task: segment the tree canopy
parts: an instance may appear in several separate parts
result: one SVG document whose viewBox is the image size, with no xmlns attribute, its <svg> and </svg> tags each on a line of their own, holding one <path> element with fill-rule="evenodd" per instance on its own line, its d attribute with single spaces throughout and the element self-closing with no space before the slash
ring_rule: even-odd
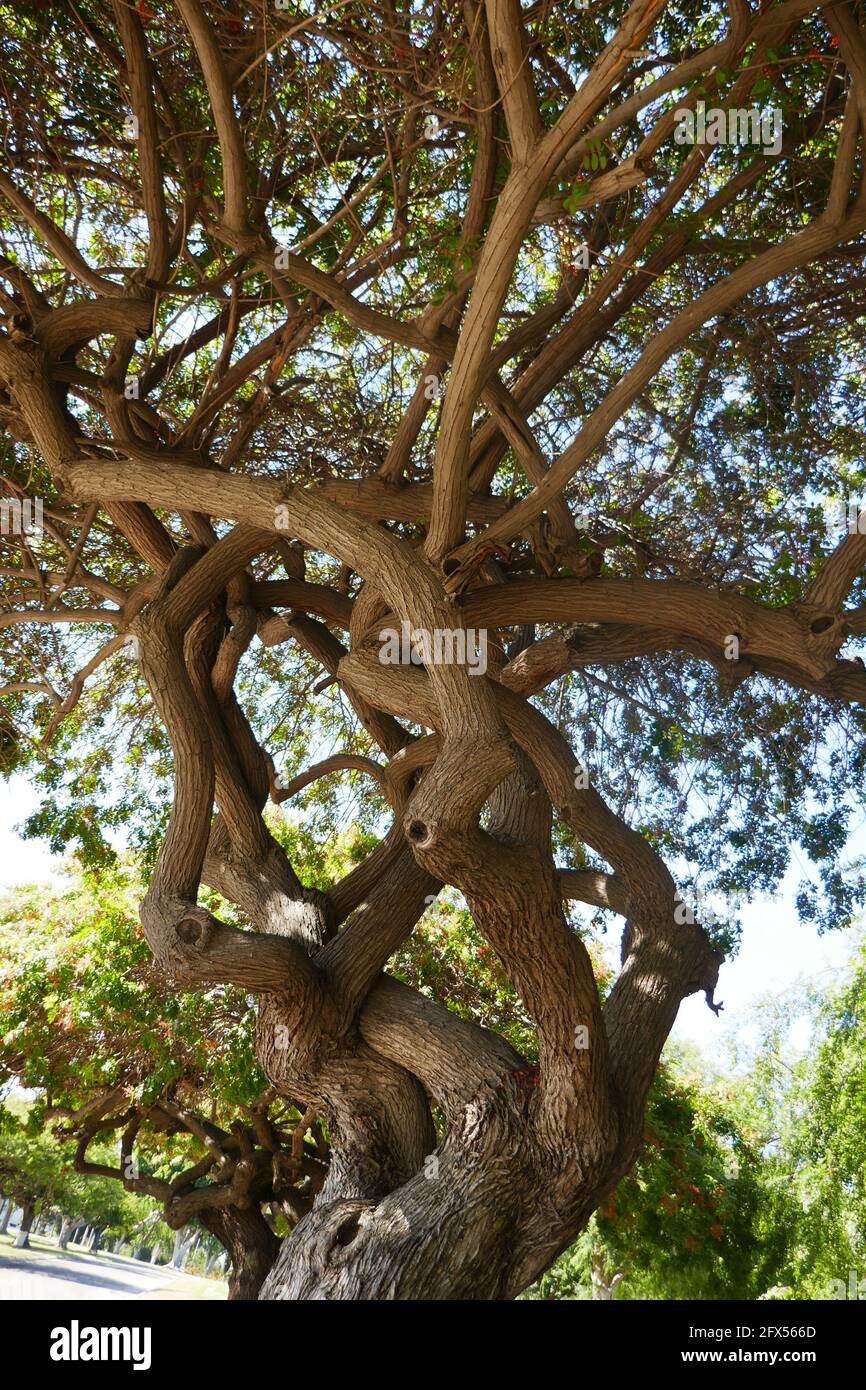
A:
<svg viewBox="0 0 866 1390">
<path fill-rule="evenodd" d="M 29 774 L 45 793 L 28 829 L 107 867 L 120 841 L 142 855 L 144 937 L 170 992 L 234 991 L 269 1088 L 327 1126 L 330 1148 L 325 1184 L 281 1250 L 263 1297 L 516 1297 L 571 1243 L 636 1159 L 653 1072 L 682 998 L 702 990 L 712 1007 L 724 951 L 737 947 L 737 899 L 779 885 L 798 843 L 812 862 L 797 905 L 821 929 L 851 922 L 866 886 L 845 845 L 862 803 L 866 528 L 863 421 L 866 50 L 861 3 L 511 0 L 309 4 L 302 0 L 83 0 L 74 6 L 0 4 L 5 71 L 0 103 L 0 418 L 5 430 L 0 620 L 6 653 L 0 738 L 3 771 Z M 442 884 L 462 894 L 478 948 L 493 952 L 523 1011 L 531 1046 L 456 1012 L 393 965 Z M 358 826 L 357 859 L 313 882 L 262 808 L 302 799 L 324 862 L 346 822 Z M 589 912 L 625 918 L 620 976 L 603 992 L 584 936 Z"/>
</svg>

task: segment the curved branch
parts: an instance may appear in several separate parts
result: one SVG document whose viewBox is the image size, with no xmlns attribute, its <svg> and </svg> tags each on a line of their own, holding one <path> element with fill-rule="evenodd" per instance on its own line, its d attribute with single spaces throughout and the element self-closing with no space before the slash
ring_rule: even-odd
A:
<svg viewBox="0 0 866 1390">
<path fill-rule="evenodd" d="M 278 803 L 291 798 L 310 784 L 335 772 L 352 770 L 365 772 L 373 778 L 386 798 L 391 799 L 392 795 L 386 768 L 373 760 L 363 756 L 345 753 L 333 755 L 326 759 L 309 767 L 297 775 L 283 787 L 277 786 L 271 798 Z"/>
</svg>

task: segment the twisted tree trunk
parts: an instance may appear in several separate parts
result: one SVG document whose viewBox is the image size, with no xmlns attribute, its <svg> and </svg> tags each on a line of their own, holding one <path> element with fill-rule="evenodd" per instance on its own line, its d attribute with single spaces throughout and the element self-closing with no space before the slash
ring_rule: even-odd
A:
<svg viewBox="0 0 866 1390">
<path fill-rule="evenodd" d="M 327 1125 L 331 1156 L 324 1186 L 299 1192 L 297 1224 L 281 1245 L 260 1214 L 266 1197 L 253 1153 L 237 1153 L 222 1191 L 185 1193 L 171 1208 L 175 1229 L 197 1214 L 232 1254 L 231 1296 L 282 1299 L 512 1298 L 552 1262 L 636 1158 L 650 1079 L 683 997 L 703 990 L 711 1006 L 721 956 L 682 906 L 654 834 L 627 824 L 600 795 L 559 729 L 530 699 L 563 674 L 633 658 L 685 653 L 738 683 L 755 674 L 837 702 L 866 700 L 866 671 L 838 654 L 864 617 L 844 604 L 866 562 L 866 535 L 847 534 L 792 598 L 756 599 L 738 537 L 702 584 L 689 547 L 654 557 L 632 525 L 656 486 L 633 488 L 590 553 L 573 509 L 585 494 L 604 508 L 620 488 L 622 442 L 657 375 L 705 339 L 728 336 L 736 371 L 747 329 L 724 327 L 735 313 L 760 323 L 768 289 L 857 243 L 866 228 L 862 34 L 844 6 L 729 4 L 725 30 L 709 48 L 664 54 L 664 78 L 629 68 L 665 11 L 664 0 L 635 0 L 585 48 L 577 83 L 551 52 L 543 116 L 529 52 L 545 50 L 515 0 L 466 0 L 453 18 L 465 47 L 471 153 L 440 162 L 415 141 L 420 99 L 398 64 L 394 109 L 411 91 L 400 136 L 383 127 L 364 157 L 400 148 L 392 203 L 343 244 L 331 269 L 280 247 L 267 216 L 272 193 L 290 186 L 292 153 L 261 133 L 286 128 L 283 83 L 265 78 L 288 44 L 240 52 L 197 0 L 178 0 L 159 17 L 160 60 L 173 81 L 156 80 L 145 27 L 127 3 L 94 3 L 103 38 L 82 53 L 89 65 L 107 61 L 134 108 L 147 259 L 133 269 L 91 264 L 59 196 L 38 208 L 28 167 L 20 187 L 0 173 L 0 195 L 16 213 L 35 279 L 10 261 L 0 340 L 3 420 L 27 458 L 36 448 L 63 501 L 51 523 L 64 543 L 60 581 L 49 605 L 43 569 L 16 568 L 2 624 L 107 624 L 118 633 L 83 666 L 66 702 L 32 677 L 11 682 L 9 694 L 48 693 L 62 721 L 89 675 L 129 638 L 171 743 L 175 783 L 171 819 L 140 912 L 155 964 L 183 990 L 229 985 L 258 1000 L 256 1055 L 273 1091 Z M 292 792 L 338 769 L 371 775 L 393 814 L 389 831 L 365 861 L 323 893 L 306 887 L 261 813 L 287 794 L 235 693 L 239 665 L 256 637 L 267 647 L 290 641 L 327 674 L 380 755 L 337 754 L 294 778 Z M 658 97 L 731 76 L 746 103 L 769 46 L 814 23 L 813 8 L 839 28 L 839 69 L 789 135 L 783 162 L 758 157 L 703 199 L 707 149 L 687 150 L 662 191 L 655 186 L 674 113 L 651 111 Z M 331 441 L 324 470 L 277 444 L 272 402 L 293 408 L 278 379 L 326 318 L 367 339 L 365 373 L 385 345 L 427 366 L 374 473 L 352 440 Z M 503 1039 L 389 977 L 386 969 L 443 883 L 458 888 L 526 1013 L 538 1042 L 536 1068 Z M 565 276 L 551 298 L 548 267 L 516 329 L 509 290 L 538 256 L 532 230 L 569 209 L 549 189 L 591 163 L 591 127 L 608 141 L 640 136 L 634 154 L 579 193 L 579 218 L 610 247 L 608 264 Z M 769 244 L 726 271 L 698 270 L 687 248 L 761 188 L 771 197 L 790 156 L 793 189 L 810 165 L 816 176 L 792 224 L 776 203 Z M 439 298 L 412 268 L 404 295 L 377 277 L 406 258 L 435 261 L 441 236 L 412 221 L 408 191 L 419 174 L 437 206 L 462 205 L 458 258 L 472 267 Z M 585 944 L 563 912 L 569 896 L 623 917 L 621 970 L 603 1008 Z M 189 82 L 178 62 L 193 71 L 213 166 L 207 192 L 172 100 Z M 159 346 L 172 285 L 202 311 L 202 327 L 165 353 Z M 558 389 L 581 408 L 549 458 L 533 429 L 536 407 L 559 412 Z M 262 283 L 287 320 L 259 342 L 247 313 L 263 307 Z M 229 925 L 199 904 L 203 884 L 236 906 L 248 928 Z M 353 90 L 382 76 L 361 45 L 344 59 Z M 703 403 L 710 353 L 687 418 L 669 431 L 681 456 Z M 198 286 L 186 284 L 191 236 L 216 249 Z M 449 373 L 433 441 L 422 439 L 431 382 Z M 605 871 L 556 866 L 553 818 L 563 840 Z M 101 510 L 114 539 L 103 574 L 87 533 Z M 749 542 L 763 557 L 789 545 L 790 533 L 757 530 Z M 422 636 L 410 654 L 381 645 L 382 626 Z M 686 254 L 689 272 L 658 305 L 651 298 Z M 349 13 L 378 53 L 381 18 Z M 434 633 L 464 657 L 478 641 L 478 661 L 439 659 Z M 570 376 L 591 359 L 599 381 L 588 394 Z M 333 583 L 307 580 L 304 553 L 323 575 L 337 561 Z M 344 143 L 336 126 L 302 160 Z M 697 509 L 715 480 L 699 474 L 690 493 Z M 638 192 L 655 158 L 652 197 L 641 213 Z M 78 183 L 86 146 L 57 176 Z M 617 440 L 596 487 L 595 464 L 614 430 Z M 201 359 L 223 337 L 203 391 Z M 854 326 L 834 308 L 820 331 Z M 342 217 L 342 210 L 304 240 L 303 252 Z M 127 376 L 144 338 L 144 376 Z M 472 166 L 465 191 L 448 170 Z M 511 488 L 496 474 L 510 452 Z M 331 201 L 329 164 L 318 192 Z M 606 548 L 617 563 L 600 577 Z"/>
<path fill-rule="evenodd" d="M 201 1214 L 202 1223 L 224 1246 L 230 1263 L 229 1300 L 251 1300 L 256 1299 L 277 1258 L 281 1243 L 268 1224 L 257 1206 L 251 1203 L 247 1208 L 216 1209 Z M 205 1275 L 209 1272 L 217 1256 L 209 1256 L 205 1268 Z"/>
</svg>

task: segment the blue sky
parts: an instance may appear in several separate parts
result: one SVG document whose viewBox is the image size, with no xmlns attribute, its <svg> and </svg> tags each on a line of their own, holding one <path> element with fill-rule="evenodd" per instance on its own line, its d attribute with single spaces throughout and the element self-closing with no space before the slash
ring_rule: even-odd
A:
<svg viewBox="0 0 866 1390">
<path fill-rule="evenodd" d="M 782 993 L 802 977 L 816 984 L 829 984 L 848 959 L 855 942 L 852 932 L 830 932 L 819 938 L 814 928 L 799 924 L 794 905 L 796 883 L 809 872 L 797 855 L 778 896 L 757 898 L 742 909 L 743 936 L 738 957 L 723 966 L 717 998 L 725 1003 L 721 1019 L 714 1016 L 700 994 L 683 1001 L 672 1036 L 675 1040 L 696 1042 L 710 1061 L 725 1061 L 725 1038 L 749 1029 L 749 1014 L 756 1000 L 768 994 Z M 56 880 L 61 864 L 42 840 L 22 840 L 14 828 L 37 806 L 38 797 L 23 777 L 17 776 L 0 785 L 0 890 L 24 883 Z M 618 956 L 619 930 L 610 933 L 612 956 Z M 853 839 L 866 839 L 861 829 Z"/>
</svg>

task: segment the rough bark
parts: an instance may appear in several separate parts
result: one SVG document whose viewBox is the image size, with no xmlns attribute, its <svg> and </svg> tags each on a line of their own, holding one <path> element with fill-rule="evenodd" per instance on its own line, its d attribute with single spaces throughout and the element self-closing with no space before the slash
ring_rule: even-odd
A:
<svg viewBox="0 0 866 1390">
<path fill-rule="evenodd" d="M 252 1204 L 246 1208 L 210 1212 L 202 1216 L 202 1223 L 224 1247 L 230 1263 L 229 1284 L 229 1300 L 253 1300 L 258 1298 L 263 1285 L 277 1258 L 281 1243 L 264 1218 L 259 1207 Z M 205 1274 L 209 1273 L 217 1257 L 210 1255 L 205 1267 Z"/>
<path fill-rule="evenodd" d="M 124 3 L 97 5 L 103 24 L 87 34 L 135 110 L 135 180 L 122 184 L 147 228 L 146 260 L 134 269 L 92 265 L 61 218 L 62 197 L 41 198 L 25 148 L 15 178 L 0 173 L 0 195 L 50 268 L 44 275 L 1 260 L 0 415 L 17 442 L 48 471 L 66 569 L 44 573 L 22 544 L 0 626 L 11 633 L 99 623 L 112 633 L 81 667 L 64 699 L 43 679 L 15 678 L 0 694 L 51 699 L 52 734 L 128 637 L 171 745 L 174 785 L 169 825 L 140 910 L 155 965 L 182 990 L 234 985 L 256 999 L 256 1055 L 274 1093 L 304 1114 L 284 1170 L 278 1144 L 184 1117 L 171 1095 L 158 1102 L 172 1123 L 191 1124 L 208 1157 L 171 1186 L 85 1161 L 89 1140 L 123 1118 L 126 1157 L 143 1116 L 114 1094 L 85 1116 L 77 1164 L 163 1200 L 178 1260 L 184 1224 L 196 1217 L 230 1254 L 232 1299 L 513 1299 L 570 1243 L 638 1154 L 647 1089 L 681 1000 L 701 990 L 712 1005 L 721 957 L 698 922 L 678 922 L 676 884 L 655 847 L 582 780 L 573 748 L 529 698 L 566 671 L 683 651 L 736 683 L 755 674 L 836 701 L 866 699 L 866 671 L 838 654 L 866 618 L 844 604 L 866 561 L 866 535 L 847 536 L 792 601 L 775 604 L 663 570 L 599 576 L 606 547 L 581 548 L 573 502 L 599 450 L 675 354 L 712 336 L 756 294 L 845 249 L 866 230 L 863 40 L 844 6 L 827 6 L 847 76 L 835 75 L 784 151 L 801 160 L 827 147 L 826 178 L 792 233 L 725 270 L 697 294 L 675 294 L 666 322 L 652 306 L 639 353 L 577 422 L 569 446 L 547 459 L 530 419 L 576 365 L 617 352 L 606 336 L 690 251 L 690 235 L 666 219 L 701 187 L 707 151 L 693 150 L 591 283 L 569 269 L 555 295 L 512 329 L 502 314 L 530 230 L 565 214 L 550 184 L 581 169 L 594 139 L 627 131 L 658 97 L 738 68 L 730 99 L 746 103 L 767 51 L 821 7 L 791 0 L 760 13 L 734 0 L 719 38 L 646 85 L 631 68 L 665 10 L 664 0 L 634 0 L 550 124 L 541 116 L 524 10 L 513 0 L 468 0 L 454 19 L 471 57 L 454 125 L 470 130 L 472 174 L 457 240 L 466 271 L 420 311 L 384 312 L 385 272 L 416 254 L 407 231 L 421 105 L 412 48 L 395 47 L 400 125 L 364 156 L 388 154 L 372 179 L 394 188 L 388 224 L 359 225 L 360 190 L 281 257 L 268 208 L 312 168 L 330 170 L 328 150 L 280 151 L 269 169 L 254 167 L 260 130 L 286 125 L 261 82 L 289 42 L 229 39 L 200 0 L 179 0 L 160 17 L 173 39 L 158 50 L 168 72 L 179 52 L 200 84 L 204 131 L 184 131 L 142 16 Z M 374 472 L 272 466 L 257 430 L 292 402 L 281 374 L 329 317 L 351 333 L 415 356 L 449 380 L 428 461 L 414 456 L 430 401 L 419 385 Z M 442 883 L 459 889 L 532 1022 L 540 1060 L 533 1067 L 503 1039 L 389 977 L 388 966 Z M 283 787 L 235 692 L 240 664 L 254 640 L 306 653 L 353 711 L 370 747 L 321 759 Z M 265 804 L 347 769 L 370 776 L 390 807 L 391 827 L 368 859 L 325 893 L 306 887 L 262 815 Z M 612 240 L 673 126 L 673 112 L 653 113 L 635 155 L 592 181 L 580 199 L 601 245 Z M 621 971 L 602 1009 L 588 952 L 562 910 L 569 894 L 624 917 Z M 485 673 L 428 656 L 384 663 L 375 634 L 402 625 L 428 633 L 485 630 Z M 152 338 L 166 299 L 213 300 L 214 314 L 168 351 L 150 345 L 134 402 L 123 387 L 138 344 Z M 758 157 L 693 214 L 705 230 L 767 171 Z M 559 869 L 551 852 L 554 822 L 609 870 Z M 262 284 L 286 322 L 251 344 L 239 330 L 262 304 Z M 244 927 L 221 920 L 198 901 L 206 884 L 240 909 Z M 304 551 L 340 562 L 335 584 L 308 582 Z M 104 567 L 84 551 L 98 514 L 114 546 Z M 261 1213 L 276 1200 L 297 1224 L 281 1243 Z M 198 238 L 221 251 L 206 283 L 196 286 Z M 179 414 L 169 383 L 192 360 L 187 415 Z M 328 272 L 318 243 L 339 222 L 347 237 Z M 328 1130 L 328 1168 L 304 1138 L 314 1122 Z M 490 490 L 507 449 L 516 473 L 510 493 Z M 195 354 L 220 340 L 219 357 L 202 385 Z M 676 441 L 684 449 L 708 370 Z M 78 186 L 82 173 L 59 154 L 57 173 Z"/>
</svg>

